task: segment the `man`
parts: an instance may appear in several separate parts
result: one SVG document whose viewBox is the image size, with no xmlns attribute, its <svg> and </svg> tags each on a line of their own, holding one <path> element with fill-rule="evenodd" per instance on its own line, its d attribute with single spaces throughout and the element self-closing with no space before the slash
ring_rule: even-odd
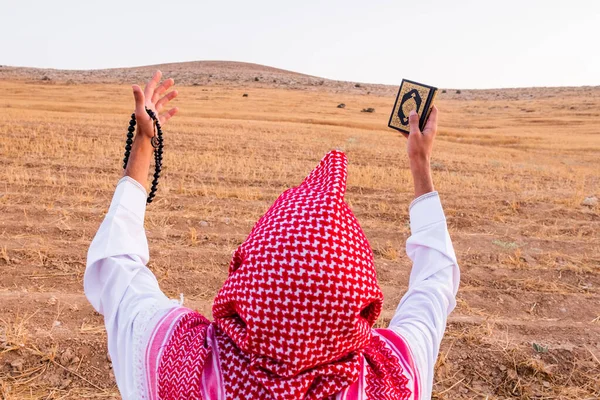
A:
<svg viewBox="0 0 600 400">
<path fill-rule="evenodd" d="M 387 329 L 371 329 L 382 308 L 383 296 L 377 282 L 371 249 L 361 227 L 344 200 L 347 171 L 347 157 L 339 151 L 330 151 L 300 185 L 284 192 L 258 222 L 234 254 L 229 269 L 229 275 L 213 304 L 214 322 L 168 298 L 160 290 L 155 277 L 146 266 L 149 256 L 143 224 L 146 201 L 145 186 L 152 154 L 153 125 L 145 107 L 157 113 L 178 93 L 173 91 L 160 98 L 174 83 L 169 79 L 159 85 L 161 75 L 158 71 L 144 89 L 133 86 L 138 129 L 124 177 L 120 180 L 107 215 L 89 249 L 84 285 L 89 302 L 105 317 L 109 349 L 117 383 L 125 399 L 430 399 L 434 367 L 448 314 L 453 310 L 459 282 L 459 271 L 438 194 L 434 190 L 429 162 L 437 127 L 438 110 L 434 108 L 423 132 L 419 131 L 417 114 L 412 111 L 407 145 L 416 198 L 410 206 L 411 237 L 407 241 L 407 253 L 413 262 L 409 287 Z M 159 117 L 163 124 L 178 111 L 173 109 Z"/>
</svg>

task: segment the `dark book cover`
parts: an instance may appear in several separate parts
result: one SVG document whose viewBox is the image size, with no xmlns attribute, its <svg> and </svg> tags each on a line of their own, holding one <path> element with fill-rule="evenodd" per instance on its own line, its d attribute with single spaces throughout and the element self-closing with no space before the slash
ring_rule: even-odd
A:
<svg viewBox="0 0 600 400">
<path fill-rule="evenodd" d="M 410 130 L 409 125 L 409 114 L 411 110 L 415 110 L 419 115 L 420 118 L 419 123 L 420 129 L 423 130 L 432 109 L 434 100 L 437 94 L 437 88 L 412 81 L 403 79 L 399 89 L 392 113 L 389 120 L 388 126 L 401 132 L 409 134 Z"/>
</svg>

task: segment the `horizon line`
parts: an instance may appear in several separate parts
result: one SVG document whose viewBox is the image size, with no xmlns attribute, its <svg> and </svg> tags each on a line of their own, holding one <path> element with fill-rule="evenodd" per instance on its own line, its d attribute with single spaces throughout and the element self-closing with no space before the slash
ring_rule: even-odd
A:
<svg viewBox="0 0 600 400">
<path fill-rule="evenodd" d="M 14 68 L 63 71 L 75 72 L 82 71 L 101 71 L 121 69 L 132 69 L 154 67 L 171 64 L 199 63 L 206 62 L 216 62 L 229 63 L 246 64 L 258 66 L 304 76 L 338 82 L 357 83 L 368 85 L 376 85 L 398 87 L 400 82 L 396 84 L 388 83 L 382 83 L 344 80 L 329 78 L 296 71 L 288 69 L 276 67 L 269 65 L 252 62 L 233 60 L 202 59 L 204 60 L 177 61 L 154 64 L 127 66 L 110 67 L 102 68 L 67 68 L 43 67 L 16 65 L 0 64 L 0 69 L 5 67 Z M 461 87 L 438 87 L 438 89 L 453 90 L 471 90 L 475 91 L 494 90 L 538 89 L 551 88 L 598 88 L 600 85 L 588 84 L 590 85 L 568 86 L 521 86 L 477 88 Z"/>
</svg>

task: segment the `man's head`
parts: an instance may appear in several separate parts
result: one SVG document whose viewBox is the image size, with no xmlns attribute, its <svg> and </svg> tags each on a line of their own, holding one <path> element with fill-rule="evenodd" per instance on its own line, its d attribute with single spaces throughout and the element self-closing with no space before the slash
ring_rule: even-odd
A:
<svg viewBox="0 0 600 400">
<path fill-rule="evenodd" d="M 383 295 L 377 283 L 372 250 L 358 222 L 344 200 L 347 172 L 347 158 L 342 152 L 334 151 L 327 154 L 311 174 L 297 187 L 285 191 L 254 227 L 246 240 L 236 251 L 230 265 L 229 276 L 213 303 L 213 314 L 217 323 L 252 360 L 253 367 L 257 372 L 280 377 L 292 377 L 310 368 L 343 359 L 364 348 L 370 340 L 372 327 L 382 308 Z"/>
</svg>

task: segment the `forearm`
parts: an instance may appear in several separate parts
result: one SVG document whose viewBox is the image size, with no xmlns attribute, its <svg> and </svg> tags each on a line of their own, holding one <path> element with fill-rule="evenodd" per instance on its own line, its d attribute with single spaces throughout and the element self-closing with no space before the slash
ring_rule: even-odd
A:
<svg viewBox="0 0 600 400">
<path fill-rule="evenodd" d="M 455 306 L 456 302 L 455 298 L 460 280 L 460 273 L 439 197 L 435 191 L 413 201 L 410 208 L 410 225 L 412 234 L 406 245 L 407 254 L 413 262 L 408 289 L 401 301 L 390 323 L 389 327 L 405 339 L 412 351 L 422 383 L 422 398 L 430 398 L 436 360 L 438 355 L 440 343 L 444 333 L 448 316 Z"/>
<path fill-rule="evenodd" d="M 429 158 L 410 158 L 410 164 L 411 172 L 413 177 L 415 198 L 427 193 L 433 192 L 435 190 L 434 188 L 431 171 Z"/>
<path fill-rule="evenodd" d="M 140 398 L 136 393 L 136 355 L 141 354 L 142 345 L 140 338 L 147 328 L 147 323 L 157 311 L 178 306 L 162 293 L 156 278 L 146 266 L 149 259 L 149 251 L 143 224 L 147 194 L 140 183 L 130 177 L 123 177 L 118 184 L 108 213 L 90 246 L 84 278 L 84 290 L 86 296 L 96 311 L 104 316 L 109 351 L 116 381 L 124 399 Z"/>
<path fill-rule="evenodd" d="M 430 297 L 432 302 L 437 302 L 440 313 L 444 319 L 454 306 L 454 297 L 458 289 L 460 275 L 453 245 L 448 232 L 446 220 L 439 196 L 435 191 L 413 201 L 410 207 L 410 223 L 411 235 L 406 243 L 407 254 L 413 263 L 409 284 L 409 288 L 400 305 L 399 309 L 412 298 L 421 296 Z M 420 316 L 420 312 L 414 315 Z"/>
<path fill-rule="evenodd" d="M 153 149 L 150 138 L 144 135 L 137 134 L 135 138 L 132 147 L 130 155 L 124 175 L 130 177 L 140 183 L 144 188 L 146 186 L 150 165 L 153 153 Z"/>
<path fill-rule="evenodd" d="M 415 193 L 415 198 L 427 193 L 433 192 L 434 188 L 431 174 L 430 161 L 433 147 L 433 143 L 437 130 L 437 120 L 438 112 L 437 107 L 433 106 L 430 116 L 422 132 L 419 127 L 419 118 L 415 110 L 411 111 L 409 116 L 410 134 L 408 137 L 407 151 L 409 158 L 411 171 L 413 178 Z"/>
<path fill-rule="evenodd" d="M 117 186 L 108 212 L 90 245 L 87 257 L 87 264 L 84 279 L 85 292 L 95 309 L 105 315 L 113 313 L 117 306 L 112 303 L 122 297 L 123 292 L 127 287 L 128 282 L 135 276 L 137 270 L 144 267 L 149 258 L 148 246 L 143 224 L 147 194 L 141 185 L 129 178 L 123 178 Z"/>
</svg>

